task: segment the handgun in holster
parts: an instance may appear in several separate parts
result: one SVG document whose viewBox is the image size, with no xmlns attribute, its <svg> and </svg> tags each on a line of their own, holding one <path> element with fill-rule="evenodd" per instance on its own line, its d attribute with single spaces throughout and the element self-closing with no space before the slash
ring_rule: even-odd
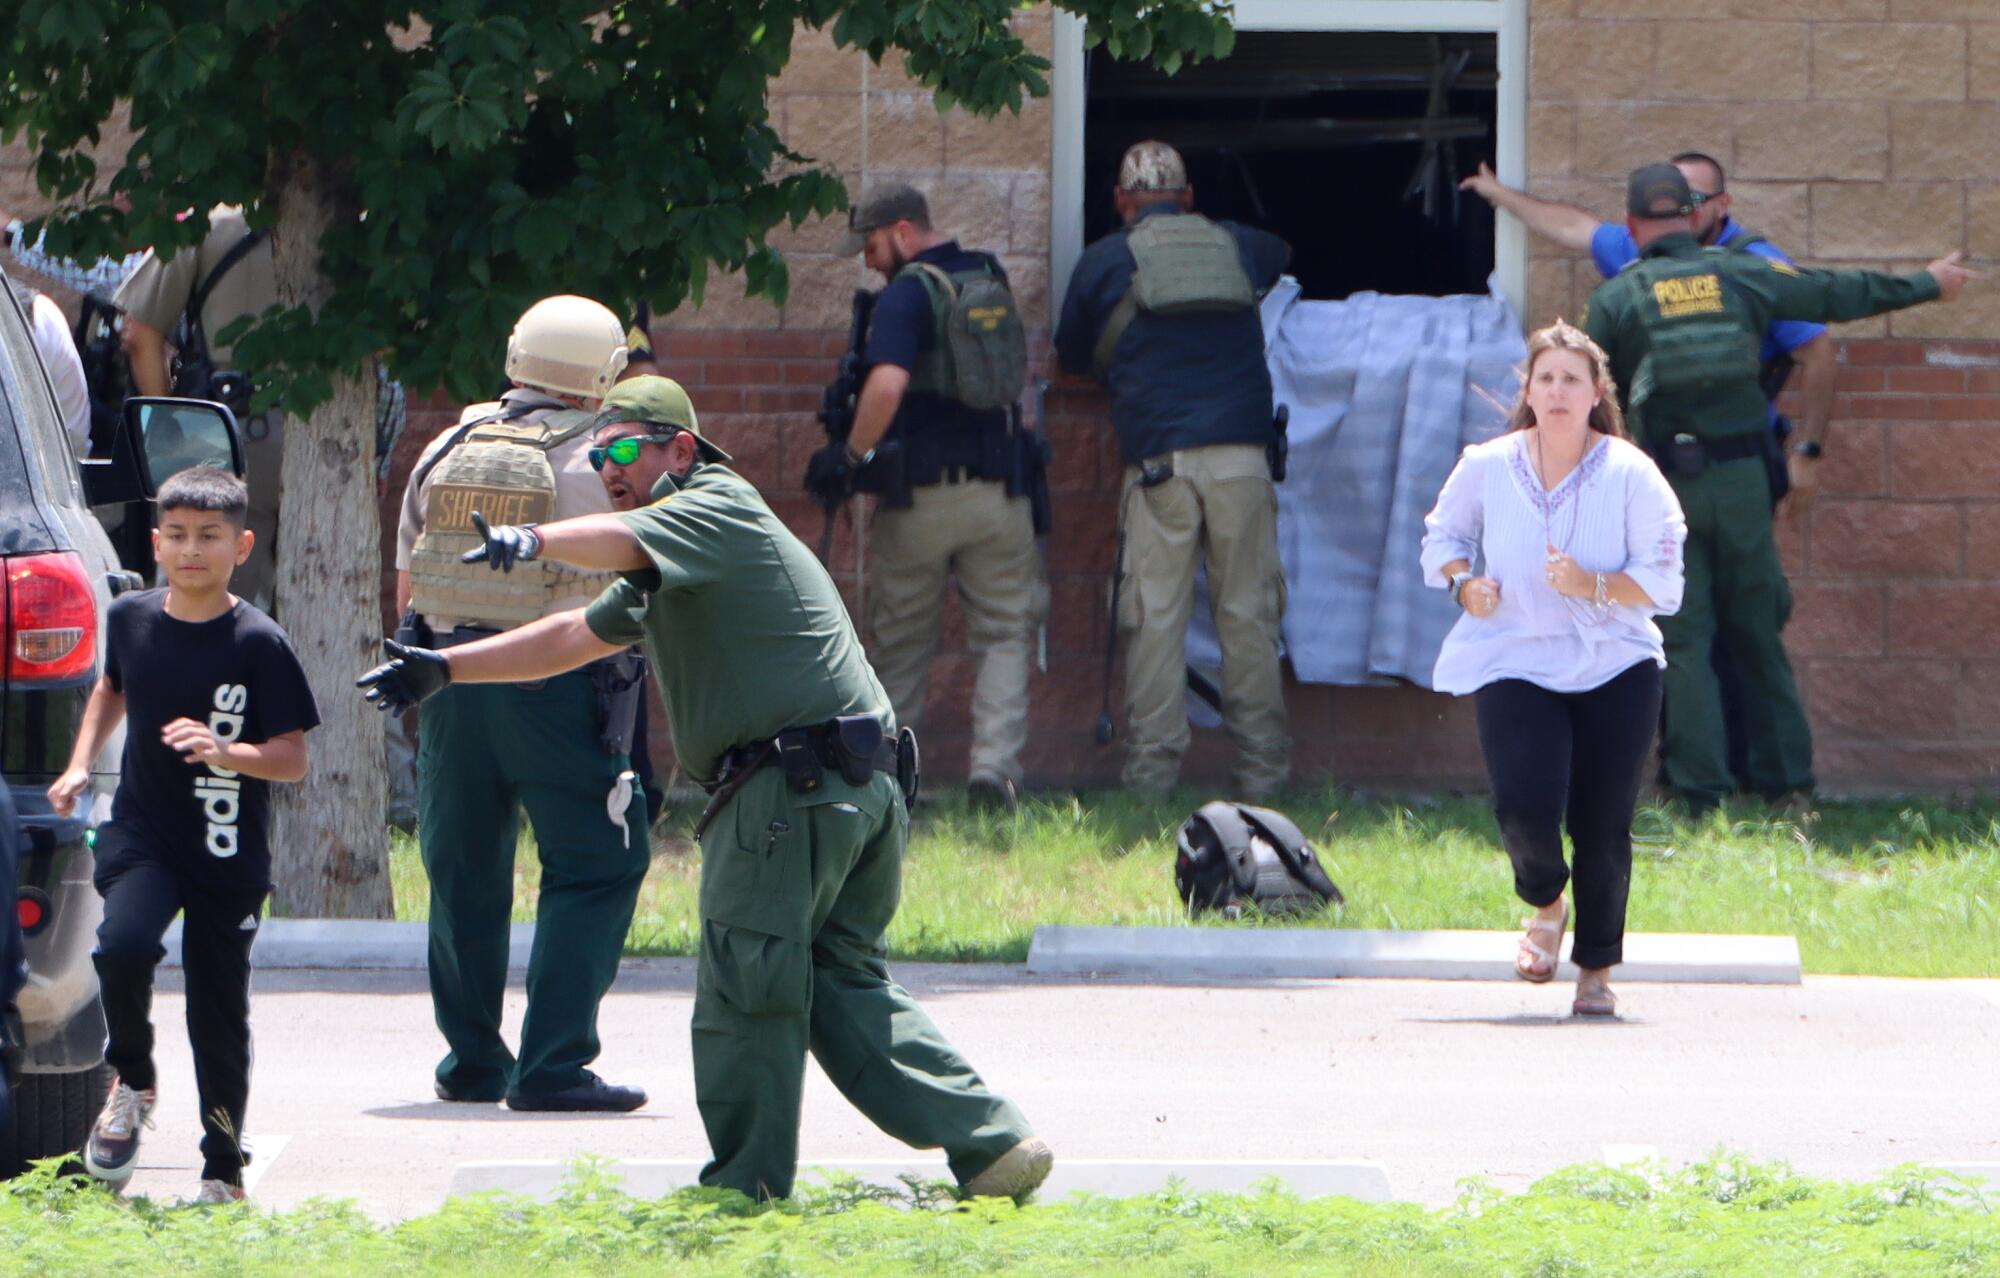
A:
<svg viewBox="0 0 2000 1278">
<path fill-rule="evenodd" d="M 635 650 L 627 650 L 591 664 L 589 668 L 593 686 L 600 743 L 606 754 L 627 756 L 631 751 L 640 698 L 643 694 L 646 669 L 644 658 Z"/>
<path fill-rule="evenodd" d="M 436 644 L 434 632 L 423 616 L 413 609 L 405 613 L 394 633 L 394 641 L 407 647 L 435 648 Z"/>
</svg>

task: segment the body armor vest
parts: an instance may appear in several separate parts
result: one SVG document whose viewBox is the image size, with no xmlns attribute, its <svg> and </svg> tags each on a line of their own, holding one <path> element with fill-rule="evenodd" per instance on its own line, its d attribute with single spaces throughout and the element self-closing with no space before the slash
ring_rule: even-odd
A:
<svg viewBox="0 0 2000 1278">
<path fill-rule="evenodd" d="M 1643 259 L 1626 271 L 1647 336 L 1647 351 L 1633 375 L 1628 400 L 1631 414 L 1643 433 L 1646 403 L 1658 395 L 1685 402 L 1759 384 L 1761 339 L 1729 297 L 1724 276 L 1713 263 L 1702 258 Z"/>
<path fill-rule="evenodd" d="M 1093 366 L 1100 381 L 1108 369 L 1118 341 L 1139 310 L 1163 315 L 1244 311 L 1256 306 L 1256 291 L 1243 266 L 1234 235 L 1228 229 L 1198 214 L 1152 214 L 1135 225 L 1126 237 L 1135 265 L 1131 286 L 1109 315 L 1094 351 Z"/>
<path fill-rule="evenodd" d="M 1004 409 L 1014 405 L 1026 383 L 1026 334 L 1014 297 L 997 272 L 987 265 L 951 274 L 928 262 L 910 262 L 898 275 L 912 275 L 924 284 L 930 299 L 934 325 L 934 344 L 919 359 L 911 375 L 910 389 L 931 392 L 980 412 Z"/>
<path fill-rule="evenodd" d="M 517 563 L 510 572 L 495 572 L 485 562 L 462 563 L 459 556 L 481 543 L 470 517 L 475 510 L 492 525 L 542 523 L 558 519 L 556 477 L 548 452 L 588 430 L 595 418 L 587 412 L 563 409 L 511 420 L 503 413 L 472 422 L 434 463 L 424 495 L 425 524 L 413 547 L 410 564 L 411 606 L 425 616 L 447 618 L 459 624 L 505 629 L 548 615 L 557 599 L 598 593 L 614 579 L 613 574 L 587 573 L 545 560 Z"/>
</svg>

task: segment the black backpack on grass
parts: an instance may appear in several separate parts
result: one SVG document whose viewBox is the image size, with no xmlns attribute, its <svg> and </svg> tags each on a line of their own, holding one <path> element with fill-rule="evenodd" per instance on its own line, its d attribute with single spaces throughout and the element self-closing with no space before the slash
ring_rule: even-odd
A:
<svg viewBox="0 0 2000 1278">
<path fill-rule="evenodd" d="M 1246 904 L 1271 914 L 1302 913 L 1345 902 L 1341 892 L 1318 864 L 1314 851 L 1297 826 L 1282 814 L 1270 809 L 1215 800 L 1204 805 L 1183 824 L 1179 832 L 1175 877 L 1181 899 L 1192 914 L 1218 909 L 1230 917 L 1239 916 Z"/>
</svg>

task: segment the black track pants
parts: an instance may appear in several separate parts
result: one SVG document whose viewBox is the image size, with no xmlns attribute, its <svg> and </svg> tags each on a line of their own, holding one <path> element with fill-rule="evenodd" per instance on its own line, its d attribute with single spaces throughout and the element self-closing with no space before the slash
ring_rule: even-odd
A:
<svg viewBox="0 0 2000 1278">
<path fill-rule="evenodd" d="M 1475 693 L 1478 729 L 1503 841 L 1513 865 L 1517 894 L 1537 908 L 1555 901 L 1566 885 L 1573 886 L 1573 961 L 1582 968 L 1604 968 L 1622 962 L 1622 943 L 1631 869 L 1630 825 L 1646 755 L 1659 720 L 1661 673 L 1651 661 L 1641 662 L 1594 689 L 1578 693 L 1556 693 L 1519 679 L 1498 680 Z M 1566 826 L 1573 849 L 1573 868 L 1565 864 L 1562 836 Z"/>
<path fill-rule="evenodd" d="M 256 893 L 225 902 L 203 892 L 159 860 L 124 858 L 111 870 L 100 869 L 96 884 L 106 903 L 94 956 L 108 1028 L 106 1059 L 128 1085 L 143 1090 L 155 1086 L 151 1014 L 154 970 L 165 954 L 162 937 L 176 913 L 184 913 L 183 954 L 187 1030 L 192 1050 L 202 1126 L 203 1178 L 239 1183 L 246 1158 L 239 1144 L 247 1104 L 252 1047 L 248 1021 L 250 960 L 263 895 Z"/>
</svg>

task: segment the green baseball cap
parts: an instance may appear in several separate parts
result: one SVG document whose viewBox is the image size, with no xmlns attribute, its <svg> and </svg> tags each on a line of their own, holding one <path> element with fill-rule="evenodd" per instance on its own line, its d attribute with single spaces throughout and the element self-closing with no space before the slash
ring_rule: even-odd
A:
<svg viewBox="0 0 2000 1278">
<path fill-rule="evenodd" d="M 609 425 L 629 422 L 677 427 L 695 436 L 698 451 L 704 460 L 718 462 L 731 461 L 730 455 L 702 435 L 692 403 L 685 390 L 674 380 L 661 376 L 649 375 L 630 378 L 615 386 L 602 398 L 592 432 Z"/>
</svg>

